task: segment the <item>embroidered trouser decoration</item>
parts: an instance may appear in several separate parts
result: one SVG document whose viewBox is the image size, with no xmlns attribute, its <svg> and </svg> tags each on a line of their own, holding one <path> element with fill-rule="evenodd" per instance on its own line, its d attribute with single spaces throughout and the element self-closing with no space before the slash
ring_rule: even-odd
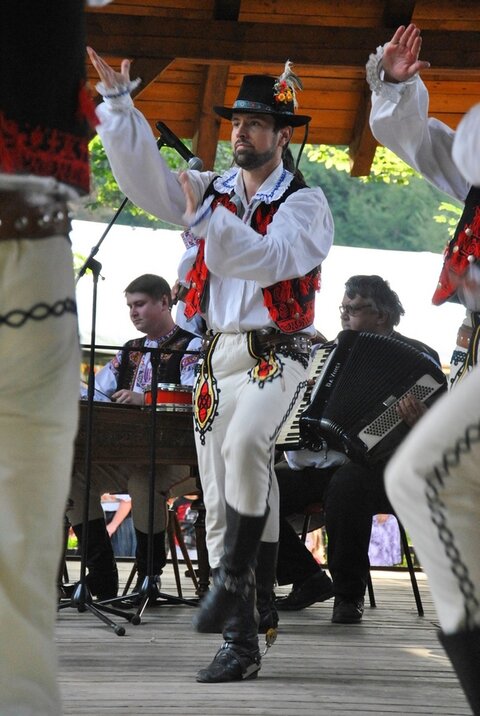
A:
<svg viewBox="0 0 480 716">
<path fill-rule="evenodd" d="M 265 383 L 281 377 L 283 373 L 283 363 L 271 348 L 265 355 L 259 354 L 254 343 L 254 335 L 251 331 L 248 335 L 248 349 L 250 353 L 257 361 L 256 365 L 250 370 L 249 375 L 251 382 L 257 383 L 260 387 L 264 387 Z"/>
<path fill-rule="evenodd" d="M 195 429 L 199 434 L 201 444 L 205 445 L 205 435 L 211 428 L 215 417 L 218 413 L 219 393 L 217 382 L 213 374 L 211 361 L 214 349 L 220 334 L 217 334 L 208 345 L 200 370 L 200 375 L 195 386 L 194 397 L 194 415 Z"/>
</svg>

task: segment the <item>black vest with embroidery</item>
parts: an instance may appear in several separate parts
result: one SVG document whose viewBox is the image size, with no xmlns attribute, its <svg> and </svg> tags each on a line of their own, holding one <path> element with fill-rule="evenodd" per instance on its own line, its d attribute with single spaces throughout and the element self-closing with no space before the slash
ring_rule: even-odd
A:
<svg viewBox="0 0 480 716">
<path fill-rule="evenodd" d="M 158 383 L 181 384 L 180 365 L 184 351 L 195 336 L 177 326 L 173 335 L 158 346 L 161 349 L 168 349 L 176 352 L 161 354 L 158 372 Z M 144 352 L 136 349 L 145 347 L 146 337 L 128 341 L 123 347 L 118 369 L 117 390 L 123 389 L 132 390 L 134 385 L 138 369 Z"/>
<path fill-rule="evenodd" d="M 465 273 L 469 266 L 480 259 L 480 188 L 472 186 L 466 198 L 464 210 L 458 224 L 453 238 L 449 243 L 444 254 L 444 263 L 437 287 L 431 301 L 438 306 L 448 300 L 456 300 L 456 286 L 460 277 Z"/>
<path fill-rule="evenodd" d="M 0 172 L 52 177 L 85 193 L 89 188 L 88 142 L 91 137 L 96 120 L 94 105 L 85 87 L 85 25 L 83 0 L 2 0 L 0 11 L 0 69 L 2 76 L 0 84 Z"/>
<path fill-rule="evenodd" d="M 319 287 L 319 277 L 320 269 L 317 267 L 304 276 L 282 281 L 262 289 L 264 302 L 272 320 L 283 333 L 290 333 L 300 331 L 311 325 L 314 319 L 315 293 Z M 208 272 L 204 257 L 204 240 L 200 238 L 196 261 L 187 278 L 190 283 L 190 288 L 185 298 L 186 307 L 185 312 L 187 319 L 201 311 L 208 282 Z M 270 203 L 261 202 L 254 211 L 249 225 L 261 235 L 265 235 L 269 225 L 281 204 L 293 193 L 305 187 L 295 177 L 280 198 Z M 237 206 L 232 200 L 232 194 L 218 192 L 214 187 L 214 180 L 205 191 L 204 200 L 213 194 L 212 211 L 220 204 L 233 213 L 237 214 Z"/>
</svg>

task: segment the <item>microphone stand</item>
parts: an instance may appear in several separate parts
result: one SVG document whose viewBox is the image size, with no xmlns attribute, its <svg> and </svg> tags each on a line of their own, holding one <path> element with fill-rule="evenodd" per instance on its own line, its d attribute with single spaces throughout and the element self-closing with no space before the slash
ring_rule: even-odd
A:
<svg viewBox="0 0 480 716">
<path fill-rule="evenodd" d="M 74 589 L 71 599 L 58 605 L 59 610 L 69 607 L 75 608 L 80 612 L 90 611 L 112 629 L 116 635 L 121 636 L 125 635 L 125 630 L 123 626 L 119 626 L 102 612 L 104 611 L 111 614 L 119 616 L 131 621 L 133 615 L 114 609 L 99 602 L 93 603 L 91 594 L 86 583 L 86 564 L 88 553 L 89 502 L 90 496 L 92 457 L 93 414 L 93 407 L 95 388 L 95 357 L 96 317 L 98 282 L 102 266 L 93 256 L 93 249 L 92 253 L 85 263 L 83 273 L 90 267 L 93 277 L 92 318 L 91 327 L 91 344 L 88 379 L 85 460 L 85 491 L 83 509 L 81 550 L 80 571 L 80 578 Z M 101 242 L 97 243 L 97 250 Z"/>
<path fill-rule="evenodd" d="M 151 475 L 149 490 L 149 519 L 148 550 L 149 577 L 143 583 L 141 593 L 146 590 L 139 609 L 135 615 L 109 607 L 106 603 L 114 600 L 107 600 L 93 604 L 91 595 L 86 584 L 86 569 L 90 489 L 91 479 L 91 447 L 95 386 L 94 379 L 97 299 L 98 287 L 98 280 L 102 266 L 95 258 L 101 245 L 127 203 L 129 199 L 125 196 L 121 204 L 77 274 L 76 285 L 89 268 L 92 272 L 93 280 L 92 315 L 87 401 L 86 449 L 85 458 L 85 493 L 82 528 L 80 579 L 69 602 L 57 605 L 59 610 L 69 607 L 75 607 L 79 612 L 90 611 L 112 628 L 117 635 L 122 636 L 126 633 L 124 627 L 116 625 L 113 621 L 104 615 L 100 610 L 122 617 L 133 623 L 140 623 L 141 617 L 149 598 L 155 590 L 159 596 L 163 596 L 176 603 L 189 603 L 191 601 L 160 594 L 156 589 L 156 581 L 153 572 L 153 554 L 152 550 L 154 514 L 155 459 L 156 409 L 157 386 L 155 369 L 153 356 L 154 350 L 152 350 L 152 417 L 152 452 Z M 161 135 L 156 142 L 159 150 L 168 143 Z"/>
<path fill-rule="evenodd" d="M 128 618 L 134 626 L 140 624 L 143 613 L 150 600 L 155 600 L 156 605 L 166 604 L 198 606 L 198 598 L 190 599 L 161 592 L 158 587 L 159 575 L 154 574 L 153 559 L 154 523 L 155 519 L 155 492 L 157 461 L 156 457 L 157 443 L 157 400 L 160 363 L 161 355 L 167 353 L 175 353 L 179 351 L 165 347 L 157 348 L 145 346 L 135 348 L 135 352 L 149 353 L 152 367 L 151 386 L 152 403 L 149 409 L 151 413 L 150 428 L 150 464 L 148 497 L 149 501 L 147 533 L 147 575 L 138 591 L 100 602 L 99 606 L 104 609 L 106 604 L 114 604 L 118 602 L 125 605 L 140 599 L 137 611 Z M 180 351 L 182 353 L 196 353 L 196 351 Z M 103 348 L 111 348 L 111 346 L 103 346 Z"/>
<path fill-rule="evenodd" d="M 157 122 L 156 126 L 160 130 L 160 135 L 156 141 L 159 152 L 164 146 L 175 149 L 180 156 L 187 161 L 190 168 L 200 170 L 203 168 L 203 162 L 197 157 L 192 155 L 189 159 L 182 153 L 181 149 L 188 150 L 168 128 L 168 127 L 161 122 Z M 90 254 L 78 272 L 76 282 L 86 273 L 87 269 L 92 269 L 93 262 L 92 261 L 98 252 L 99 248 L 129 200 L 126 195 L 97 243 L 91 250 Z"/>
<path fill-rule="evenodd" d="M 128 197 L 125 196 L 121 204 L 117 210 L 98 241 L 96 245 L 93 246 L 88 257 L 78 272 L 76 280 L 76 285 L 89 268 L 94 273 L 95 262 L 94 259 L 101 245 L 120 214 L 128 202 Z M 101 264 L 100 269 L 101 271 Z"/>
</svg>

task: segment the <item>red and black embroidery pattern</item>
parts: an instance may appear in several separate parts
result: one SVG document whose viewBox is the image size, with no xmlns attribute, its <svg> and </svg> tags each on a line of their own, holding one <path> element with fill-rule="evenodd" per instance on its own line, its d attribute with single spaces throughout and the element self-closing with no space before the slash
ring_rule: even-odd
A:
<svg viewBox="0 0 480 716">
<path fill-rule="evenodd" d="M 279 282 L 263 289 L 264 303 L 271 318 L 283 333 L 294 333 L 300 331 L 312 324 L 314 319 L 315 293 L 320 287 L 320 270 L 318 266 L 305 276 Z M 208 282 L 208 272 L 204 257 L 204 240 L 201 238 L 196 259 L 193 267 L 187 276 L 190 287 L 185 299 L 186 306 L 185 313 L 187 320 L 200 311 Z M 262 235 L 266 234 L 269 226 L 277 210 L 289 195 L 301 187 L 294 179 L 279 200 L 261 203 L 254 212 L 251 222 L 251 227 Z M 216 195 L 212 203 L 212 210 L 220 204 L 236 215 L 237 207 L 231 200 L 230 194 L 219 194 L 211 183 L 205 194 L 204 199 L 212 194 Z"/>
<path fill-rule="evenodd" d="M 75 188 L 83 193 L 88 191 L 89 164 L 87 144 L 97 122 L 93 101 L 86 90 L 85 53 L 86 40 L 84 2 L 59 0 L 44 2 L 5 0 L 2 4 L 2 16 L 0 51 L 0 65 L 2 69 L 2 80 L 0 84 L 0 171 L 6 173 L 29 174 L 54 178 Z"/>
<path fill-rule="evenodd" d="M 432 299 L 432 304 L 439 305 L 452 298 L 456 292 L 459 279 L 467 271 L 468 267 L 480 259 L 480 188 L 472 187 L 466 199 L 465 208 L 453 238 L 448 245 L 444 254 L 444 262 L 437 287 Z"/>
<path fill-rule="evenodd" d="M 204 445 L 206 433 L 211 430 L 214 419 L 218 414 L 219 395 L 219 391 L 216 379 L 213 374 L 211 363 L 211 357 L 220 334 L 217 334 L 210 345 L 200 368 L 200 373 L 195 386 L 193 402 L 194 408 L 194 419 L 195 429 L 199 434 L 201 444 Z"/>
<path fill-rule="evenodd" d="M 0 111 L 0 170 L 6 173 L 21 173 L 52 177 L 63 183 L 73 186 L 83 192 L 87 192 L 89 188 L 89 168 L 87 139 L 58 129 L 50 129 L 46 127 L 32 127 L 7 118 L 4 113 Z"/>
<path fill-rule="evenodd" d="M 293 333 L 301 330 L 313 323 L 315 306 L 315 293 L 319 288 L 319 270 L 316 268 L 305 276 L 287 281 L 280 282 L 270 287 L 263 289 L 264 302 L 272 319 L 283 333 Z"/>
<path fill-rule="evenodd" d="M 185 306 L 184 314 L 188 321 L 201 312 L 201 303 L 205 292 L 206 284 L 208 277 L 208 270 L 204 259 L 205 243 L 205 239 L 199 239 L 198 244 L 198 248 L 196 258 L 193 266 L 186 276 L 186 280 L 189 286 L 189 288 L 184 298 Z"/>
</svg>

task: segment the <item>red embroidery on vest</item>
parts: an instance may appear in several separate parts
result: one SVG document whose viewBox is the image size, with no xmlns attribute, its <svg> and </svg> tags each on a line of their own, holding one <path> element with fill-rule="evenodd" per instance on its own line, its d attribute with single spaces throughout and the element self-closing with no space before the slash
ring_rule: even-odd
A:
<svg viewBox="0 0 480 716">
<path fill-rule="evenodd" d="M 315 268 L 305 276 L 279 282 L 263 289 L 264 303 L 271 318 L 281 331 L 285 333 L 293 333 L 304 329 L 313 323 L 315 307 L 315 293 L 319 288 L 319 269 Z M 269 205 L 260 205 L 255 212 L 253 223 L 259 232 L 265 235 L 272 220 L 280 204 L 271 204 Z"/>
<path fill-rule="evenodd" d="M 272 320 L 283 333 L 291 333 L 299 331 L 314 323 L 315 293 L 320 286 L 319 268 L 315 268 L 305 276 L 293 279 L 281 281 L 271 286 L 262 289 L 263 293 L 264 303 Z M 208 277 L 208 270 L 205 263 L 204 254 L 204 239 L 200 239 L 196 260 L 186 278 L 190 286 L 185 298 L 185 315 L 188 320 L 201 311 L 201 305 Z M 260 204 L 253 215 L 251 223 L 252 228 L 263 236 L 267 233 L 268 227 L 280 205 L 286 198 L 290 192 L 286 192 L 279 201 L 268 204 Z M 212 212 L 219 203 L 233 213 L 237 213 L 237 208 L 228 194 L 216 194 L 212 206 Z"/>
<path fill-rule="evenodd" d="M 201 303 L 209 273 L 204 259 L 205 239 L 199 239 L 196 258 L 193 266 L 186 276 L 186 280 L 190 287 L 184 298 L 185 307 L 184 313 L 188 321 L 197 314 L 201 312 Z"/>
<path fill-rule="evenodd" d="M 202 301 L 209 275 L 204 256 L 205 250 L 205 241 L 202 237 L 198 242 L 198 248 L 196 257 L 192 269 L 187 273 L 186 278 L 189 288 L 184 298 L 185 306 L 184 314 L 188 321 L 194 316 L 202 312 Z M 219 203 L 224 206 L 233 213 L 236 213 L 236 206 L 230 201 L 229 195 L 225 194 L 216 197 L 212 203 L 212 212 Z"/>
<path fill-rule="evenodd" d="M 9 173 L 20 173 L 33 174 L 37 176 L 51 176 L 62 182 L 66 183 L 86 192 L 89 188 L 89 166 L 87 138 L 82 137 L 56 129 L 51 129 L 44 127 L 30 127 L 26 125 L 21 125 L 14 120 L 9 119 L 0 110 L 0 170 Z"/>
<path fill-rule="evenodd" d="M 457 238 L 448 245 L 444 253 L 444 261 L 438 284 L 432 299 L 433 305 L 439 305 L 443 303 L 453 296 L 457 289 L 460 279 L 472 264 L 480 259 L 480 207 L 476 207 L 475 214 L 473 220 L 469 225 L 468 222 L 458 234 Z"/>
</svg>

